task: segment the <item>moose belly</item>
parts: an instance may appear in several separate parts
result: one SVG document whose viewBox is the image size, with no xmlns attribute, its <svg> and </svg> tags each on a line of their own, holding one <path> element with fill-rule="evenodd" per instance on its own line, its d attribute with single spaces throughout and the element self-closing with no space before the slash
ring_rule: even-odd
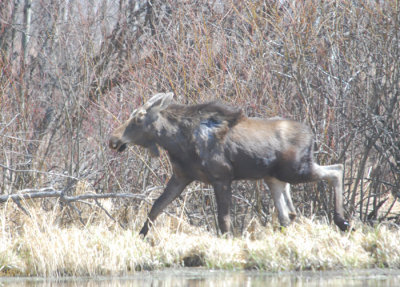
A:
<svg viewBox="0 0 400 287">
<path fill-rule="evenodd" d="M 295 160 L 292 158 L 287 158 L 285 153 L 279 152 L 264 154 L 253 154 L 244 152 L 242 153 L 238 152 L 232 160 L 234 179 L 238 180 L 243 179 L 260 179 L 269 176 L 274 177 L 282 181 L 292 183 L 300 183 L 309 180 L 311 168 L 311 161 L 307 160 Z"/>
<path fill-rule="evenodd" d="M 233 167 L 234 179 L 258 179 L 263 178 L 267 176 L 272 176 L 277 165 L 277 159 L 275 155 L 270 155 L 262 157 L 251 155 L 245 153 L 237 154 L 232 162 Z"/>
</svg>

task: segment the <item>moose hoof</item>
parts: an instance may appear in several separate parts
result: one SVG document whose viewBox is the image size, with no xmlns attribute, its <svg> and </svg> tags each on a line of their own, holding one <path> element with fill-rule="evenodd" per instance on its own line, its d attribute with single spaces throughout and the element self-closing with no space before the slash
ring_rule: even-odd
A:
<svg viewBox="0 0 400 287">
<path fill-rule="evenodd" d="M 291 221 L 292 222 L 296 219 L 297 215 L 296 213 L 290 212 L 289 214 L 289 218 Z"/>
<path fill-rule="evenodd" d="M 334 216 L 334 221 L 337 226 L 343 231 L 346 231 L 350 229 L 350 225 L 348 221 L 345 220 L 340 216 L 336 214 Z"/>
</svg>

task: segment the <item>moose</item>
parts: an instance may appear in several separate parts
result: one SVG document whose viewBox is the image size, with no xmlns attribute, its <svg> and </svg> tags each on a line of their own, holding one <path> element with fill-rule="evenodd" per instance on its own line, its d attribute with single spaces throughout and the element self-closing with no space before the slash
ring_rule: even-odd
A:
<svg viewBox="0 0 400 287">
<path fill-rule="evenodd" d="M 339 164 L 324 166 L 319 165 L 313 161 L 313 137 L 310 128 L 300 122 L 279 118 L 266 119 L 246 117 L 241 110 L 216 102 L 211 102 L 193 105 L 182 105 L 173 103 L 173 93 L 159 93 L 150 98 L 144 105 L 134 110 L 130 118 L 113 132 L 109 141 L 109 148 L 122 152 L 130 143 L 149 149 L 152 155 L 159 156 L 159 146 L 167 151 L 173 171 L 164 191 L 154 203 L 140 232 L 143 236 L 147 234 L 151 225 L 164 208 L 180 195 L 188 184 L 196 180 L 212 185 L 216 197 L 219 230 L 224 234 L 230 232 L 231 183 L 235 180 L 252 179 L 263 179 L 269 187 L 281 226 L 288 226 L 296 216 L 296 211 L 293 205 L 290 192 L 290 184 L 326 180 L 333 186 L 335 198 L 333 222 L 343 231 L 349 229 L 349 224 L 344 218 L 342 187 L 343 165 Z"/>
</svg>

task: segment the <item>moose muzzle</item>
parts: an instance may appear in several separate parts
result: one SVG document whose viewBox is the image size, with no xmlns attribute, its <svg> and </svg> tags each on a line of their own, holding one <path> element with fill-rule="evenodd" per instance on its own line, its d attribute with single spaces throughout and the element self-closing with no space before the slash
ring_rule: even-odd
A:
<svg viewBox="0 0 400 287">
<path fill-rule="evenodd" d="M 118 151 L 119 152 L 121 152 L 125 150 L 127 146 L 127 144 L 122 142 L 119 138 L 112 136 L 109 141 L 109 146 L 110 148 Z"/>
</svg>

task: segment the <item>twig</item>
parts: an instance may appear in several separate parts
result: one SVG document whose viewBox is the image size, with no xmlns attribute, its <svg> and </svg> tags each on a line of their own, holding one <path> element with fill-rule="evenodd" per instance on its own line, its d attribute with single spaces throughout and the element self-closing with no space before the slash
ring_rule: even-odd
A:
<svg viewBox="0 0 400 287">
<path fill-rule="evenodd" d="M 6 129 L 7 128 L 12 124 L 12 122 L 21 114 L 20 113 L 16 114 L 13 118 L 14 119 L 11 119 L 9 123 L 6 124 L 4 128 L 0 131 L 0 136 Z"/>
<path fill-rule="evenodd" d="M 106 214 L 110 219 L 117 223 L 119 223 L 120 226 L 124 229 L 126 229 L 126 226 L 123 224 L 119 222 L 109 213 L 107 209 L 102 206 L 98 201 L 99 200 L 95 199 L 94 200 L 97 206 L 101 208 Z"/>
<path fill-rule="evenodd" d="M 67 205 L 74 211 L 78 214 L 79 220 L 84 227 L 85 223 L 82 217 L 82 213 L 76 206 L 71 204 L 71 202 L 66 202 Z"/>
<path fill-rule="evenodd" d="M 54 176 L 58 176 L 72 179 L 76 180 L 80 180 L 79 179 L 73 176 L 67 175 L 64 174 L 47 171 L 31 170 L 24 170 L 16 169 L 6 166 L 2 164 L 0 164 L 0 167 L 4 168 L 13 172 L 28 172 L 42 174 L 50 175 Z"/>
<path fill-rule="evenodd" d="M 13 199 L 14 203 L 28 216 L 31 217 L 30 213 L 21 205 L 20 200 L 21 199 Z"/>
</svg>

